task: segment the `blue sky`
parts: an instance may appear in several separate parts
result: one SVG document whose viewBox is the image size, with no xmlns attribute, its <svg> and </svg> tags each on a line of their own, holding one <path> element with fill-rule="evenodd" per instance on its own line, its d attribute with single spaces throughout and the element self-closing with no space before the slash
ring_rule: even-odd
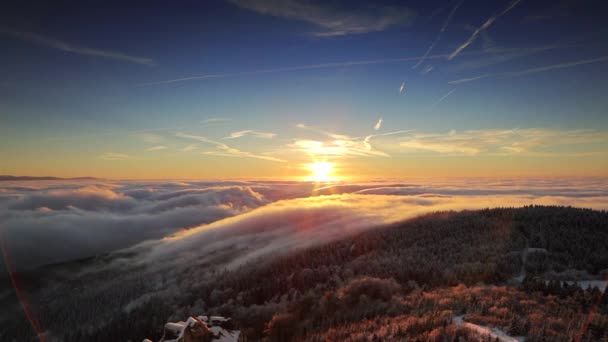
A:
<svg viewBox="0 0 608 342">
<path fill-rule="evenodd" d="M 302 164 L 319 159 L 339 160 L 353 174 L 378 174 L 366 171 L 382 169 L 392 176 L 424 173 L 442 163 L 459 174 L 493 174 L 487 164 L 511 165 L 512 174 L 544 174 L 559 164 L 578 163 L 579 168 L 566 167 L 558 174 L 604 175 L 606 153 L 608 48 L 604 38 L 607 32 L 602 1 L 430 1 L 376 2 L 234 0 L 169 3 L 159 1 L 136 5 L 110 1 L 97 4 L 68 2 L 11 4 L 2 14 L 0 67 L 3 76 L 0 82 L 0 157 L 0 173 L 67 176 L 88 175 L 107 177 L 248 177 L 297 175 Z M 301 141 L 315 141 L 337 149 L 312 151 L 299 148 Z M 153 165 L 175 165 L 172 170 L 153 171 Z M 253 130 L 230 140 L 230 133 Z M 549 159 L 541 167 L 533 158 Z M 377 132 L 373 127 L 381 117 L 383 123 Z M 252 167 L 251 174 L 242 170 L 243 163 Z M 507 131 L 498 141 L 491 136 Z M 413 171 L 404 164 L 420 165 Z M 218 169 L 210 173 L 208 164 Z M 398 131 L 407 132 L 377 136 Z"/>
</svg>

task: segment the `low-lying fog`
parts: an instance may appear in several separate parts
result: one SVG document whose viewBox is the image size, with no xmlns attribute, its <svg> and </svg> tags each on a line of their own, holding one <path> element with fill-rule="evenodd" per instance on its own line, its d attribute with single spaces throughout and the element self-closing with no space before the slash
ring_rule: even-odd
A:
<svg viewBox="0 0 608 342">
<path fill-rule="evenodd" d="M 461 179 L 450 181 L 422 181 L 400 182 L 381 181 L 354 183 L 317 184 L 304 182 L 237 181 L 225 182 L 181 181 L 37 181 L 3 182 L 0 186 L 0 218 L 3 242 L 14 269 L 23 269 L 96 255 L 128 247 L 139 256 L 135 261 L 178 262 L 186 258 L 227 250 L 231 252 L 230 265 L 236 265 L 267 252 L 278 252 L 312 245 L 341 237 L 347 234 L 439 210 L 473 209 L 500 206 L 519 206 L 531 204 L 564 205 L 601 209 L 608 208 L 608 183 L 601 179 L 513 179 L 507 180 L 485 179 L 466 180 Z"/>
</svg>

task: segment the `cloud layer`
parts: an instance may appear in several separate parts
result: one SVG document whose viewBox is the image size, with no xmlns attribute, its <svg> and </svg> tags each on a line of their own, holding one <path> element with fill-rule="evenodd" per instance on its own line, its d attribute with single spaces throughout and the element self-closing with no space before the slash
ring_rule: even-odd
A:
<svg viewBox="0 0 608 342">
<path fill-rule="evenodd" d="M 154 262 L 222 255 L 227 265 L 239 265 L 257 256 L 288 251 L 330 241 L 351 234 L 437 210 L 466 209 L 534 204 L 567 205 L 608 210 L 608 189 L 604 179 L 462 179 L 446 181 L 336 183 L 322 185 L 306 182 L 268 181 L 264 182 L 140 181 L 85 181 L 3 182 L 0 186 L 0 219 L 3 239 L 16 268 L 20 269 L 98 255 L 131 246 L 129 255 L 136 254 L 136 262 Z"/>
</svg>

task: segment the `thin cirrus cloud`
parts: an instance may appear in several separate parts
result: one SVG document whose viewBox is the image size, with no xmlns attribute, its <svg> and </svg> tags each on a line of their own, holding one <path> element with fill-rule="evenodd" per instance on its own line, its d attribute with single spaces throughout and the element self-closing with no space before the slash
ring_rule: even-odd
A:
<svg viewBox="0 0 608 342">
<path fill-rule="evenodd" d="M 0 29 L 0 34 L 12 37 L 21 40 L 48 47 L 59 50 L 71 53 L 102 58 L 124 61 L 147 66 L 153 66 L 157 65 L 153 59 L 128 55 L 120 52 L 92 48 L 76 45 L 54 38 L 27 32 L 5 29 Z"/>
<path fill-rule="evenodd" d="M 161 145 L 157 146 L 154 146 L 146 149 L 146 151 L 158 151 L 162 150 L 167 149 L 167 146 Z"/>
<path fill-rule="evenodd" d="M 133 157 L 127 154 L 111 152 L 106 152 L 99 155 L 100 159 L 113 161 L 116 160 L 127 160 L 132 158 Z"/>
<path fill-rule="evenodd" d="M 606 62 L 608 61 L 608 56 L 602 56 L 597 58 L 581 60 L 571 62 L 556 64 L 549 65 L 533 68 L 518 71 L 514 71 L 493 73 L 489 73 L 471 77 L 455 80 L 449 81 L 448 84 L 457 84 L 469 82 L 487 78 L 499 77 L 503 76 L 508 77 L 514 77 L 543 72 L 574 67 L 582 65 L 592 64 Z"/>
<path fill-rule="evenodd" d="M 263 154 L 258 154 L 250 152 L 244 151 L 231 147 L 226 144 L 210 139 L 206 137 L 189 134 L 178 132 L 176 135 L 177 137 L 186 139 L 193 140 L 204 143 L 214 145 L 217 150 L 213 151 L 204 151 L 200 154 L 215 156 L 234 157 L 246 157 L 270 161 L 277 162 L 286 162 L 285 160 Z"/>
<path fill-rule="evenodd" d="M 469 46 L 487 29 L 500 17 L 506 14 L 516 6 L 521 0 L 514 0 L 501 12 L 493 16 L 486 20 L 482 26 L 476 29 L 466 41 L 457 48 L 449 55 L 448 60 L 451 60 L 456 57 L 465 49 Z"/>
<path fill-rule="evenodd" d="M 417 14 L 412 9 L 401 7 L 368 6 L 360 9 L 340 8 L 331 5 L 326 2 L 317 2 L 297 0 L 227 0 L 231 3 L 241 8 L 255 12 L 259 14 L 307 22 L 322 29 L 312 34 L 321 37 L 328 37 L 384 31 L 388 28 L 411 23 Z"/>
<path fill-rule="evenodd" d="M 516 154 L 525 155 L 570 156 L 581 156 L 581 153 L 563 152 L 558 151 L 560 146 L 573 146 L 589 144 L 604 145 L 608 142 L 607 133 L 593 130 L 560 130 L 539 128 L 504 130 L 495 129 L 479 130 L 472 130 L 461 132 L 451 131 L 445 134 L 414 133 L 403 138 L 399 144 L 405 151 L 432 152 L 447 155 L 512 155 Z M 552 150 L 558 148 L 557 152 L 546 152 L 547 147 Z M 589 155 L 588 150 L 582 155 Z"/>
<path fill-rule="evenodd" d="M 388 153 L 373 148 L 370 141 L 374 137 L 394 135 L 409 132 L 408 130 L 395 131 L 379 134 L 374 134 L 365 136 L 353 137 L 347 135 L 334 133 L 322 130 L 303 124 L 298 124 L 297 127 L 325 137 L 323 140 L 313 139 L 296 139 L 291 143 L 286 146 L 292 151 L 304 153 L 314 158 L 320 158 L 331 157 L 335 158 L 348 157 L 370 157 L 374 156 L 387 157 L 391 157 Z"/>
<path fill-rule="evenodd" d="M 242 130 L 244 131 L 240 131 L 229 133 L 231 134 L 227 136 L 223 139 L 232 139 L 239 138 L 247 136 L 250 136 L 258 138 L 263 138 L 268 139 L 276 137 L 278 135 L 275 133 L 267 132 L 263 132 L 251 130 Z"/>
<path fill-rule="evenodd" d="M 347 135 L 334 133 L 319 129 L 300 123 L 296 127 L 325 137 L 325 140 L 309 139 L 295 139 L 292 143 L 287 146 L 290 150 L 297 152 L 304 153 L 314 158 L 339 157 L 351 157 L 356 156 L 360 157 L 371 156 L 388 156 L 388 154 L 377 150 L 373 150 L 371 146 L 367 140 L 359 138 L 353 138 Z"/>
<path fill-rule="evenodd" d="M 365 140 L 358 141 L 352 140 L 339 140 L 325 141 L 302 139 L 297 139 L 292 143 L 287 146 L 293 151 L 304 153 L 314 158 L 335 157 L 333 158 L 344 157 L 355 157 L 378 156 L 388 157 L 389 155 L 384 152 L 372 149 L 370 144 Z"/>
</svg>

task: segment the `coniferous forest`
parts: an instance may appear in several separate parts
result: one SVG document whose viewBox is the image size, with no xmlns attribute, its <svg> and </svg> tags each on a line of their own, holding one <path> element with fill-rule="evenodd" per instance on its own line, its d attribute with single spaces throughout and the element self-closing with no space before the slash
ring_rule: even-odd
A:
<svg viewBox="0 0 608 342">
<path fill-rule="evenodd" d="M 527 337 L 526 341 L 608 341 L 608 297 L 598 285 L 608 278 L 608 212 L 564 207 L 531 206 L 520 208 L 502 208 L 473 211 L 433 213 L 397 224 L 381 227 L 326 244 L 270 258 L 255 259 L 235 268 L 217 267 L 223 263 L 209 259 L 172 269 L 156 270 L 144 265 L 122 269 L 102 267 L 110 256 L 76 261 L 14 275 L 35 322 L 48 341 L 140 341 L 146 337 L 159 340 L 165 322 L 181 320 L 189 316 L 209 313 L 232 317 L 244 340 L 296 341 L 474 341 L 495 338 L 481 334 L 478 327 L 496 329 L 511 337 Z M 7 277 L 2 282 L 2 341 L 33 341 L 37 339 L 17 299 Z"/>
</svg>

